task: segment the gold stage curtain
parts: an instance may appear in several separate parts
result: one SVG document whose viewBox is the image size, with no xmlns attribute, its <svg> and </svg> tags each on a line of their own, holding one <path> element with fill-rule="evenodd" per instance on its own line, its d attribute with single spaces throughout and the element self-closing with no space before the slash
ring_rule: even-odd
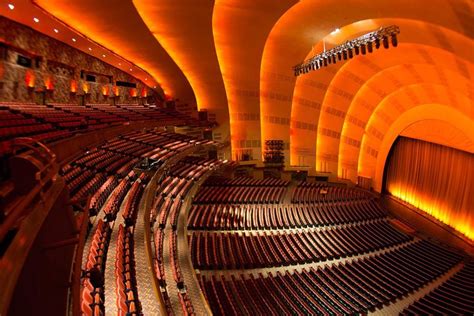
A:
<svg viewBox="0 0 474 316">
<path fill-rule="evenodd" d="M 392 150 L 386 166 L 386 180 L 385 188 L 392 195 L 406 202 L 431 215 L 442 222 L 454 228 L 472 240 L 474 240 L 474 154 L 444 146 L 406 137 L 399 137 Z"/>
</svg>

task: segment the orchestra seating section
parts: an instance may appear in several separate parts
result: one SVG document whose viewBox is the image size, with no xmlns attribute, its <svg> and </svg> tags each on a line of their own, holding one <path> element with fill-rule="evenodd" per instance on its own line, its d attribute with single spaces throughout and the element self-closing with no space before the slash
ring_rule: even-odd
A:
<svg viewBox="0 0 474 316">
<path fill-rule="evenodd" d="M 123 105 L 97 104 L 88 104 L 84 106 L 75 104 L 55 104 L 41 105 L 30 103 L 0 103 L 0 153 L 4 154 L 11 151 L 11 141 L 17 137 L 34 137 L 37 141 L 52 142 L 78 134 L 132 121 L 145 121 L 152 120 L 161 126 L 172 125 L 199 125 L 198 121 L 177 111 L 152 105 Z"/>
<path fill-rule="evenodd" d="M 278 179 L 257 179 L 242 177 L 230 179 L 211 177 L 201 187 L 194 200 L 188 216 L 188 238 L 192 261 L 202 290 L 214 315 L 341 314 L 366 313 L 380 309 L 406 297 L 462 264 L 466 257 L 459 252 L 446 246 L 410 235 L 393 225 L 389 213 L 383 209 L 374 195 L 359 189 L 325 183 L 302 181 L 295 186 Z M 409 308 L 405 313 L 434 313 L 433 304 L 440 304 L 441 297 L 457 298 L 461 303 L 457 310 L 463 313 L 469 310 L 467 304 L 472 286 L 463 286 L 472 270 L 467 266 L 451 280 L 435 292 Z M 446 312 L 455 301 L 442 304 Z"/>
<path fill-rule="evenodd" d="M 313 268 L 304 268 L 300 271 L 289 271 L 272 273 L 244 274 L 229 277 L 214 275 L 210 277 L 200 276 L 200 282 L 214 315 L 257 315 L 280 314 L 315 314 L 320 315 L 366 313 L 396 300 L 412 292 L 424 284 L 435 278 L 462 260 L 461 256 L 452 253 L 426 241 L 420 241 L 396 251 L 391 251 L 387 253 L 353 261 L 349 263 Z"/>
<path fill-rule="evenodd" d="M 403 311 L 402 315 L 454 314 L 463 315 L 470 315 L 474 314 L 474 260 L 465 265 L 462 269 L 442 285 L 411 305 Z"/>
</svg>

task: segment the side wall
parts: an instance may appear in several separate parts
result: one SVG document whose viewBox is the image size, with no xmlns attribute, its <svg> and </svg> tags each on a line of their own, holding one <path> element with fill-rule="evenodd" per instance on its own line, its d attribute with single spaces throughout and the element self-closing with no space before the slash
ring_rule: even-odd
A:
<svg viewBox="0 0 474 316">
<path fill-rule="evenodd" d="M 85 102 L 96 103 L 111 103 L 115 88 L 118 95 L 115 99 L 115 103 L 135 103 L 144 95 L 151 96 L 153 91 L 145 86 L 141 81 L 118 69 L 96 58 L 21 24 L 15 22 L 4 17 L 0 17 L 0 100 L 10 102 L 33 102 L 42 103 L 45 92 L 47 101 L 60 103 L 79 102 L 79 96 L 86 92 Z M 32 62 L 30 67 L 24 67 L 17 63 L 19 56 L 30 58 Z M 117 81 L 136 83 L 137 88 L 120 87 L 114 88 Z M 85 81 L 85 74 L 90 74 L 96 76 L 96 82 Z"/>
</svg>

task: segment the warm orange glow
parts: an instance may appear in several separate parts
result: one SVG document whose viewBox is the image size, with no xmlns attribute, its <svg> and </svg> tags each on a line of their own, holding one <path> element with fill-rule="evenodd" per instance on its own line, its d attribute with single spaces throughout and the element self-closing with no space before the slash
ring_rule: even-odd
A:
<svg viewBox="0 0 474 316">
<path fill-rule="evenodd" d="M 114 85 L 112 89 L 113 89 L 113 95 L 115 96 L 119 96 L 119 91 L 118 86 Z"/>
<path fill-rule="evenodd" d="M 129 93 L 131 97 L 137 97 L 138 93 L 137 95 L 137 89 L 135 88 L 130 88 Z"/>
<path fill-rule="evenodd" d="M 90 90 L 89 84 L 85 82 L 83 82 L 82 85 L 82 89 L 85 94 L 88 94 L 89 92 L 89 88 Z"/>
<path fill-rule="evenodd" d="M 142 97 L 147 97 L 147 91 L 146 87 L 142 87 L 140 95 Z"/>
<path fill-rule="evenodd" d="M 26 86 L 29 88 L 34 88 L 35 84 L 35 75 L 33 71 L 31 70 L 27 70 L 25 74 L 25 78 Z"/>
<path fill-rule="evenodd" d="M 47 75 L 44 80 L 45 88 L 49 91 L 54 89 L 54 85 L 53 78 L 51 75 Z"/>
<path fill-rule="evenodd" d="M 110 3 L 91 0 L 72 2 L 68 0 L 37 0 L 35 1 L 24 1 L 18 6 L 19 10 L 27 19 L 18 19 L 17 10 L 1 13 L 7 13 L 9 17 L 60 40 L 64 40 L 65 35 L 70 42 L 73 37 L 77 40 L 71 42 L 73 46 L 88 54 L 92 55 L 113 66 L 118 66 L 150 87 L 159 84 L 155 78 L 162 78 L 167 84 L 183 94 L 182 98 L 189 98 L 193 99 L 192 92 L 184 77 L 175 75 L 176 71 L 179 71 L 163 49 L 157 45 L 147 28 L 136 11 L 132 2 L 124 2 L 112 9 Z M 31 18 L 32 13 L 40 19 L 41 23 L 34 23 Z M 58 32 L 53 31 L 59 23 L 61 25 Z M 85 15 L 81 12 L 88 12 L 91 14 Z M 116 21 L 128 21 L 121 24 Z M 127 71 L 133 67 L 133 72 Z"/>
<path fill-rule="evenodd" d="M 70 85 L 70 92 L 72 93 L 76 93 L 77 91 L 77 81 L 75 80 L 71 80 Z"/>
<path fill-rule="evenodd" d="M 102 85 L 102 92 L 103 96 L 107 96 L 109 95 L 110 87 L 108 85 L 104 85 L 103 87 Z"/>
<path fill-rule="evenodd" d="M 417 195 L 401 190 L 401 186 L 394 184 L 389 187 L 390 194 L 410 204 L 432 216 L 443 223 L 455 229 L 471 240 L 474 240 L 474 226 L 472 226 L 472 222 L 467 217 L 461 215 L 469 212 L 466 210 L 459 210 L 457 214 L 450 213 L 446 212 L 444 204 L 440 202 L 435 202 L 426 197 L 421 195 Z"/>
</svg>

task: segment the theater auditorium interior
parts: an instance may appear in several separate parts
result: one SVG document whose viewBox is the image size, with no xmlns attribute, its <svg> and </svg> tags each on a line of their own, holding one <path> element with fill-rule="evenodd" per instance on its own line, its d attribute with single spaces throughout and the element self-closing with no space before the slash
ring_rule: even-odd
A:
<svg viewBox="0 0 474 316">
<path fill-rule="evenodd" d="M 474 0 L 0 0 L 0 315 L 24 315 L 474 315 Z"/>
</svg>

